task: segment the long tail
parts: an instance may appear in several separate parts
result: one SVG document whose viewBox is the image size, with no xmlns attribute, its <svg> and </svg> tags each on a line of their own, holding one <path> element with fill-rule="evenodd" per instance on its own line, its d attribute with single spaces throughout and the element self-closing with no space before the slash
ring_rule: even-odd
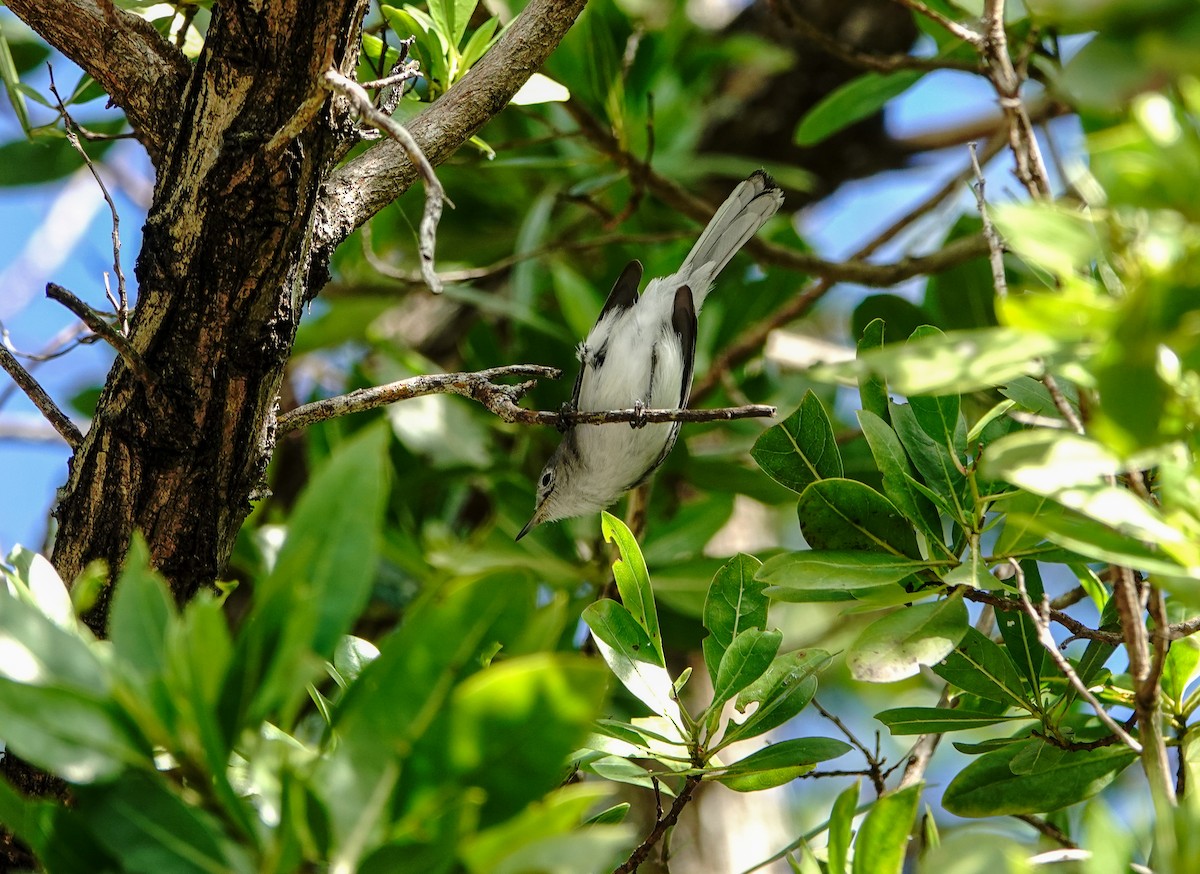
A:
<svg viewBox="0 0 1200 874">
<path fill-rule="evenodd" d="M 680 270 L 680 274 L 708 272 L 707 279 L 696 303 L 697 310 L 707 292 L 707 287 L 737 253 L 777 211 L 783 202 L 783 192 L 768 174 L 760 169 L 738 185 L 717 211 L 689 253 Z"/>
</svg>

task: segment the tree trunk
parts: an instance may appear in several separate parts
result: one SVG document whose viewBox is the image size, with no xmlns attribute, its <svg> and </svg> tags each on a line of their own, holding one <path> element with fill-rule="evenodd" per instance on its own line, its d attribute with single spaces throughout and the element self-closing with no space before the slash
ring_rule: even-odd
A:
<svg viewBox="0 0 1200 874">
<path fill-rule="evenodd" d="M 116 574 L 135 530 L 145 534 L 154 561 L 181 603 L 217 580 L 273 452 L 275 406 L 304 304 L 326 283 L 329 254 L 358 226 L 412 184 L 416 174 L 401 149 L 386 141 L 337 169 L 345 107 L 324 90 L 322 74 L 332 66 L 353 74 L 367 0 L 282 0 L 262 5 L 234 2 L 217 4 L 202 53 L 193 67 L 147 23 L 100 0 L 11 0 L 9 8 L 107 87 L 157 165 L 157 182 L 137 263 L 138 297 L 129 333 L 138 367 L 119 357 L 106 381 L 91 428 L 70 463 L 69 479 L 59 494 L 53 563 L 69 582 L 91 561 L 102 558 Z M 409 126 L 433 164 L 441 163 L 503 107 L 556 46 L 583 8 L 583 0 L 533 0 L 496 46 L 453 88 Z M 106 589 L 87 621 L 99 634 L 105 630 L 109 593 Z"/>
</svg>

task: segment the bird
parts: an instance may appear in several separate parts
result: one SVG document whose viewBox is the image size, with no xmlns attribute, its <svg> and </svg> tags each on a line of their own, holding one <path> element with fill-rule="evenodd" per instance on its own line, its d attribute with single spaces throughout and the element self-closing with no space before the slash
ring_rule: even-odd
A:
<svg viewBox="0 0 1200 874">
<path fill-rule="evenodd" d="M 737 185 L 707 225 L 676 273 L 651 280 L 639 296 L 644 267 L 639 260 L 630 261 L 618 277 L 591 331 L 577 349 L 580 368 L 571 398 L 563 411 L 685 409 L 691 392 L 698 314 L 720 271 L 781 207 L 784 193 L 767 173 L 759 169 Z M 650 423 L 635 421 L 630 426 L 578 424 L 569 427 L 538 477 L 535 512 L 516 537 L 518 541 L 539 524 L 601 511 L 613 504 L 623 493 L 647 480 L 672 450 L 680 430 L 680 422 Z"/>
</svg>

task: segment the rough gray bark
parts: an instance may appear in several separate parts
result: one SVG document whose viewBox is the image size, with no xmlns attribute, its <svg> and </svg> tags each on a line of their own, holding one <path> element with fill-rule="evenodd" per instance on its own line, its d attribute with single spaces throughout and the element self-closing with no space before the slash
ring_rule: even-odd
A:
<svg viewBox="0 0 1200 874">
<path fill-rule="evenodd" d="M 275 406 L 304 302 L 326 282 L 328 257 L 339 242 L 412 183 L 416 175 L 401 151 L 383 142 L 336 172 L 340 103 L 322 87 L 322 74 L 331 66 L 353 71 L 366 0 L 272 0 L 260 5 L 230 2 L 217 5 L 202 55 L 192 67 L 151 27 L 102 0 L 15 0 L 9 8 L 107 87 L 156 161 L 157 182 L 137 266 L 139 296 L 129 339 L 155 379 L 140 379 L 118 358 L 108 377 L 91 428 L 70 463 L 69 479 L 59 495 L 54 564 L 68 581 L 95 558 L 118 568 L 135 529 L 145 533 L 155 563 L 182 602 L 218 578 L 274 447 Z M 444 160 L 500 109 L 556 46 L 584 6 L 582 0 L 533 0 L 515 25 L 469 75 L 414 121 L 410 128 L 433 164 Z M 104 629 L 106 596 L 88 619 L 97 631 Z"/>
</svg>

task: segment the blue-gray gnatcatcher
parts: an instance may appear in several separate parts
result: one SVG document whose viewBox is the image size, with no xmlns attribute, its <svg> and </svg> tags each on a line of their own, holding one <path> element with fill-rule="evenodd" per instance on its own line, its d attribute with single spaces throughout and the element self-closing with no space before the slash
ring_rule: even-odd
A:
<svg viewBox="0 0 1200 874">
<path fill-rule="evenodd" d="M 578 351 L 581 366 L 569 407 L 582 411 L 633 409 L 670 409 L 686 407 L 690 395 L 698 314 L 717 275 L 780 207 L 784 193 L 765 172 L 759 170 L 737 186 L 711 220 L 676 273 L 650 281 L 642 295 L 638 291 L 644 268 L 638 260 L 629 263 L 618 278 L 595 324 Z M 679 422 L 623 426 L 578 424 L 568 430 L 539 476 L 535 513 L 517 536 L 517 540 L 543 522 L 597 512 L 610 506 L 626 491 L 646 480 L 667 456 L 677 439 Z"/>
</svg>

